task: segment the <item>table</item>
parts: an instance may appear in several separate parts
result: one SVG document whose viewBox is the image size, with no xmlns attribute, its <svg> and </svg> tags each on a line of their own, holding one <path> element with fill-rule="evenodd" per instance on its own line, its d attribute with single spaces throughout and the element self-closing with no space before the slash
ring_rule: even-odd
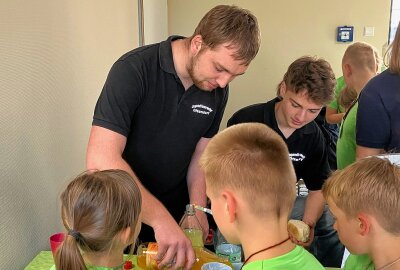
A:
<svg viewBox="0 0 400 270">
<path fill-rule="evenodd" d="M 23 269 L 28 270 L 49 270 L 54 264 L 53 256 L 51 251 L 42 251 Z M 137 257 L 134 255 L 125 255 L 125 260 L 131 260 L 134 266 L 133 270 L 134 269 L 138 269 L 136 270 L 143 269 L 139 267 L 137 265 Z"/>
<path fill-rule="evenodd" d="M 28 270 L 49 270 L 54 264 L 53 256 L 51 251 L 42 251 L 23 269 Z M 124 255 L 126 256 L 125 260 L 131 260 L 134 265 L 133 269 L 137 269 L 138 270 L 143 268 L 138 267 L 137 264 L 137 259 L 136 255 Z M 330 270 L 341 269 L 339 268 L 333 268 L 327 267 L 326 270 Z"/>
</svg>

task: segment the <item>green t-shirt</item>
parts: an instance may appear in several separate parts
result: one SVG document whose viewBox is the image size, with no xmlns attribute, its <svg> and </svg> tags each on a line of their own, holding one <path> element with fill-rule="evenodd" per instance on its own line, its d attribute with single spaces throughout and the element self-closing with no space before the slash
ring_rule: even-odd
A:
<svg viewBox="0 0 400 270">
<path fill-rule="evenodd" d="M 336 80 L 335 96 L 335 97 L 329 105 L 328 103 L 328 107 L 334 109 L 335 109 L 340 113 L 344 112 L 346 110 L 341 106 L 339 106 L 338 101 L 339 95 L 343 88 L 346 86 L 344 80 L 343 75 Z"/>
<path fill-rule="evenodd" d="M 356 156 L 356 121 L 358 106 L 358 101 L 350 110 L 347 115 L 345 119 L 342 121 L 339 132 L 339 137 L 337 141 L 336 149 L 337 167 L 340 170 L 355 162 Z"/>
<path fill-rule="evenodd" d="M 345 263 L 344 269 L 342 270 L 375 270 L 374 264 L 368 255 L 356 255 L 350 254 Z"/>
<path fill-rule="evenodd" d="M 255 261 L 248 263 L 243 266 L 243 270 L 260 270 L 267 269 L 272 270 L 276 269 L 295 270 L 323 270 L 324 268 L 313 255 L 303 248 L 297 245 L 293 250 L 286 254 L 273 258 L 265 260 Z"/>
</svg>

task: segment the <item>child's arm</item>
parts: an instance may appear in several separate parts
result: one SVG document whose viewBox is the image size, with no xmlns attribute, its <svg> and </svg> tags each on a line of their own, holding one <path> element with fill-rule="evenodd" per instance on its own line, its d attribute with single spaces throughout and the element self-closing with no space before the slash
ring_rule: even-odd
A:
<svg viewBox="0 0 400 270">
<path fill-rule="evenodd" d="M 310 226 L 310 236 L 307 242 L 305 243 L 296 243 L 306 247 L 310 245 L 311 245 L 312 242 L 314 238 L 314 229 L 317 222 L 321 216 L 323 212 L 325 204 L 325 201 L 322 194 L 321 190 L 317 190 L 313 191 L 309 191 L 309 194 L 306 200 L 306 201 L 303 218 L 303 222 Z"/>
<path fill-rule="evenodd" d="M 343 117 L 345 113 L 341 113 L 337 111 L 339 110 L 329 107 L 327 107 L 326 110 L 326 121 L 330 124 L 337 124 L 341 122 Z"/>
</svg>

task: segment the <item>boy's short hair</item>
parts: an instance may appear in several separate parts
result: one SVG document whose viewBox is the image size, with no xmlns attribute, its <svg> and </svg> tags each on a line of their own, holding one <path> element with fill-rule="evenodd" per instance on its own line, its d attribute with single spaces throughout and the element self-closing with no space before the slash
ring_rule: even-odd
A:
<svg viewBox="0 0 400 270">
<path fill-rule="evenodd" d="M 349 217 L 354 217 L 361 212 L 367 213 L 373 215 L 384 229 L 388 232 L 394 234 L 400 234 L 400 167 L 391 163 L 389 160 L 376 157 L 370 157 L 358 161 L 354 163 L 342 170 L 337 171 L 327 180 L 322 189 L 323 194 L 326 200 L 331 200 Z"/>
<path fill-rule="evenodd" d="M 380 65 L 380 59 L 379 54 L 375 47 L 367 43 L 363 42 L 355 42 L 347 47 L 342 60 L 342 63 L 348 62 L 349 63 L 356 68 L 361 69 L 367 69 L 372 72 L 376 72 Z"/>
<path fill-rule="evenodd" d="M 248 65 L 254 58 L 257 54 L 260 46 L 260 33 L 257 18 L 248 10 L 232 5 L 219 5 L 216 6 L 206 13 L 199 23 L 194 32 L 192 38 L 197 35 L 201 35 L 205 44 L 212 49 L 226 43 L 231 47 L 237 49 L 237 51 L 233 58 L 243 61 L 245 65 Z"/>
<path fill-rule="evenodd" d="M 207 189 L 211 192 L 217 193 L 224 187 L 228 187 L 242 195 L 252 207 L 253 213 L 261 217 L 265 217 L 275 213 L 278 218 L 282 216 L 288 216 L 292 208 L 296 196 L 295 189 L 296 178 L 293 166 L 291 162 L 286 144 L 278 134 L 264 124 L 256 123 L 242 123 L 230 127 L 214 136 L 209 143 L 200 159 L 200 165 L 205 174 Z"/>
<path fill-rule="evenodd" d="M 287 90 L 291 91 L 297 94 L 298 93 L 306 90 L 309 98 L 317 104 L 326 105 L 334 99 L 334 92 L 336 84 L 335 76 L 330 64 L 325 59 L 309 56 L 303 56 L 292 63 L 289 67 L 283 78 L 283 80 L 278 87 L 278 96 L 280 92 L 280 87 L 283 81 L 286 85 Z"/>
</svg>

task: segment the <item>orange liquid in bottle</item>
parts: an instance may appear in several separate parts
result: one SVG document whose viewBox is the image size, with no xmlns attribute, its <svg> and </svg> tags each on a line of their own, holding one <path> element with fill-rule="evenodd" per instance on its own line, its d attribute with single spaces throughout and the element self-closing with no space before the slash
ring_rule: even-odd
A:
<svg viewBox="0 0 400 270">
<path fill-rule="evenodd" d="M 193 247 L 196 255 L 196 260 L 193 266 L 192 265 L 192 270 L 201 270 L 202 265 L 209 262 L 220 262 L 229 265 L 233 270 L 233 267 L 229 260 L 218 256 L 214 253 L 207 249 L 203 247 Z M 141 254 L 138 254 L 137 260 L 138 266 L 143 269 L 150 270 L 159 270 L 156 260 L 156 255 L 158 251 L 158 247 L 157 243 L 149 243 L 147 249 L 143 249 Z M 163 269 L 168 269 L 167 267 Z"/>
<path fill-rule="evenodd" d="M 195 247 L 194 249 L 196 256 L 196 261 L 194 265 L 192 267 L 193 270 L 201 270 L 201 268 L 205 263 L 212 262 L 218 262 L 223 263 L 229 266 L 233 269 L 233 266 L 228 259 L 217 256 L 216 254 L 207 249 L 203 247 Z"/>
</svg>

